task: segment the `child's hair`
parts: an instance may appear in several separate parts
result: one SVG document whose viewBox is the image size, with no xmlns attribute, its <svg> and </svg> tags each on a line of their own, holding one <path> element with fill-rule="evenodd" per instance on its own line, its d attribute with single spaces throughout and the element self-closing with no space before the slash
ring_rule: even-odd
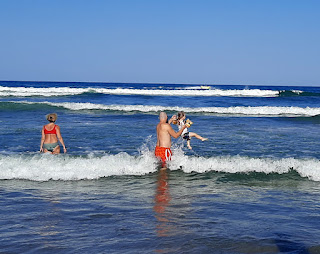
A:
<svg viewBox="0 0 320 254">
<path fill-rule="evenodd" d="M 185 116 L 185 115 L 184 111 L 182 111 L 178 112 L 177 116 L 178 114 L 178 118 L 180 121 L 181 118 Z"/>
</svg>

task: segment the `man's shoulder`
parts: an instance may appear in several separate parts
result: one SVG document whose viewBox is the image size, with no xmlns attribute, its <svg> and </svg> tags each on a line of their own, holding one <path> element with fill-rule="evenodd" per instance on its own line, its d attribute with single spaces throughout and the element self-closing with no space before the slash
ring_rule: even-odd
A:
<svg viewBox="0 0 320 254">
<path fill-rule="evenodd" d="M 168 123 L 163 123 L 163 126 L 167 128 L 172 126 Z"/>
<path fill-rule="evenodd" d="M 160 128 L 166 129 L 171 128 L 170 124 L 166 123 L 159 123 L 158 126 L 162 127 Z"/>
</svg>

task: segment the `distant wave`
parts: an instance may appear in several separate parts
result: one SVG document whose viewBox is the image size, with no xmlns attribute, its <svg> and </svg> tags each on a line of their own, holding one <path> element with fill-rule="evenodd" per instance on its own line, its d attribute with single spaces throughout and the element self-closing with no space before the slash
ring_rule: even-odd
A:
<svg viewBox="0 0 320 254">
<path fill-rule="evenodd" d="M 154 156 L 152 151 L 148 151 L 138 156 L 132 156 L 126 153 L 121 153 L 114 155 L 73 157 L 66 155 L 53 156 L 51 155 L 0 155 L 0 179 L 24 179 L 36 181 L 61 180 L 69 180 L 98 179 L 103 177 L 127 175 L 143 175 L 155 172 L 157 171 L 157 161 Z M 218 172 L 229 173 L 233 174 L 237 173 L 246 174 L 257 172 L 267 174 L 276 173 L 280 175 L 288 173 L 294 170 L 302 177 L 315 181 L 320 181 L 320 161 L 315 159 L 303 159 L 285 158 L 281 159 L 261 158 L 253 158 L 237 156 L 215 157 L 206 158 L 202 157 L 192 157 L 184 155 L 181 151 L 175 151 L 173 159 L 168 165 L 171 170 L 181 170 L 186 173 L 197 172 L 195 173 Z"/>
<path fill-rule="evenodd" d="M 109 111 L 130 112 L 153 113 L 157 113 L 161 111 L 166 111 L 173 112 L 184 111 L 187 113 L 208 114 L 221 115 L 246 116 L 264 116 L 275 117 L 284 116 L 288 117 L 305 116 L 313 116 L 320 115 L 320 108 L 312 108 L 308 107 L 304 108 L 300 107 L 278 107 L 264 106 L 252 107 L 250 106 L 246 107 L 242 106 L 230 107 L 188 107 L 168 106 L 146 105 L 110 105 L 87 103 L 77 103 L 71 102 L 55 103 L 46 101 L 42 102 L 14 101 L 9 102 L 0 102 L 0 109 L 5 108 L 9 109 L 17 106 L 17 110 L 24 109 L 22 110 L 27 110 L 26 105 L 33 107 L 41 107 L 46 106 L 57 107 L 75 111 L 84 110 L 98 110 Z"/>
<path fill-rule="evenodd" d="M 242 97 L 274 97 L 279 95 L 279 91 L 270 90 L 250 89 L 237 90 L 207 89 L 176 89 L 172 90 L 164 89 L 140 89 L 118 88 L 114 89 L 100 88 L 82 88 L 60 87 L 37 88 L 31 87 L 8 87 L 0 86 L 0 97 L 24 97 L 41 96 L 45 97 L 58 96 L 64 96 L 77 95 L 87 93 L 109 94 L 114 95 L 134 95 L 157 96 L 219 96 Z"/>
<path fill-rule="evenodd" d="M 284 90 L 279 92 L 279 96 L 283 97 L 287 97 L 304 96 L 320 96 L 320 93 L 313 92 L 309 92 L 297 90 Z"/>
<path fill-rule="evenodd" d="M 211 87 L 211 86 L 202 85 L 200 86 L 191 86 L 183 88 L 183 89 L 188 90 L 203 90 L 216 89 Z"/>
<path fill-rule="evenodd" d="M 59 96 L 76 95 L 88 92 L 90 92 L 90 88 L 81 88 L 59 87 L 42 88 L 26 87 L 8 87 L 0 86 L 0 96 L 3 97 L 24 97 L 41 96 L 48 97 L 55 96 Z"/>
</svg>

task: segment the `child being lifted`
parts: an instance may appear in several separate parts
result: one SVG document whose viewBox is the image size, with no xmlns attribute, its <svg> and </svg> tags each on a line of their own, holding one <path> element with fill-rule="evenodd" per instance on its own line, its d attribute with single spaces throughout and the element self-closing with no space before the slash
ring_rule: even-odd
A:
<svg viewBox="0 0 320 254">
<path fill-rule="evenodd" d="M 190 142 L 191 138 L 194 137 L 201 140 L 201 141 L 205 141 L 208 139 L 202 137 L 196 133 L 192 132 L 189 132 L 187 128 L 185 128 L 182 133 L 181 136 L 182 138 L 187 140 L 187 147 L 190 149 L 192 149 Z M 185 125 L 189 128 L 192 123 L 189 119 L 185 120 L 186 118 L 186 114 L 182 111 L 180 111 L 177 116 L 177 121 L 173 121 L 173 123 L 178 125 L 179 130 Z"/>
</svg>

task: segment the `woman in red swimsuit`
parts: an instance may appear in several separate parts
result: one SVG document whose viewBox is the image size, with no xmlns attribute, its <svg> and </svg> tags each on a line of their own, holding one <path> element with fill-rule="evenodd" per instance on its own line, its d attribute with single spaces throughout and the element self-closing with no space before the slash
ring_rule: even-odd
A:
<svg viewBox="0 0 320 254">
<path fill-rule="evenodd" d="M 61 144 L 62 144 L 64 152 L 65 153 L 67 152 L 63 139 L 60 132 L 60 127 L 54 123 L 57 119 L 57 114 L 53 113 L 47 115 L 46 118 L 49 122 L 49 124 L 43 126 L 42 131 L 42 135 L 40 148 L 40 152 L 56 154 L 60 154 L 60 147 L 58 143 L 58 139 Z"/>
</svg>

